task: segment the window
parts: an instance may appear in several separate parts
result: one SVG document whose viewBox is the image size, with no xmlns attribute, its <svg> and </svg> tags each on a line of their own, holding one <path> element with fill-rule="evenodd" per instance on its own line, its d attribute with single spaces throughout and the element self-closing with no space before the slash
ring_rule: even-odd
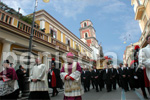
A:
<svg viewBox="0 0 150 100">
<path fill-rule="evenodd" d="M 66 39 L 66 43 L 69 47 L 70 45 L 70 41 L 67 37 Z"/>
<path fill-rule="evenodd" d="M 85 32 L 85 38 L 89 37 L 88 36 L 87 32 L 86 34 Z"/>
<path fill-rule="evenodd" d="M 5 15 L 2 13 L 1 20 L 3 21 Z"/>
<path fill-rule="evenodd" d="M 56 32 L 54 30 L 50 29 L 50 33 L 52 37 L 56 39 Z"/>
<path fill-rule="evenodd" d="M 6 15 L 5 21 L 7 24 L 8 18 L 8 16 Z"/>
<path fill-rule="evenodd" d="M 80 45 L 76 44 L 76 50 L 80 51 L 79 46 Z"/>
<path fill-rule="evenodd" d="M 84 26 L 85 28 L 87 25 L 85 21 Z"/>
</svg>

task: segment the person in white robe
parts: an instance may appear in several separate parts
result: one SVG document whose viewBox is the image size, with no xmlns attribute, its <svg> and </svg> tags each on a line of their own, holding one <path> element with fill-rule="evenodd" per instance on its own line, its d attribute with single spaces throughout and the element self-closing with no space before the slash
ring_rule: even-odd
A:
<svg viewBox="0 0 150 100">
<path fill-rule="evenodd" d="M 49 94 L 48 92 L 48 88 L 47 73 L 47 69 L 45 65 L 46 64 L 41 64 L 41 62 L 40 58 L 37 58 L 36 61 L 36 65 L 32 67 L 31 72 L 30 70 L 30 75 L 29 79 L 30 83 L 30 91 L 29 100 L 50 100 Z"/>
<path fill-rule="evenodd" d="M 139 64 L 141 65 L 145 65 L 146 69 L 146 73 L 149 80 L 150 82 L 150 35 L 148 35 L 146 39 L 148 44 L 146 47 L 141 49 L 139 53 Z"/>
</svg>

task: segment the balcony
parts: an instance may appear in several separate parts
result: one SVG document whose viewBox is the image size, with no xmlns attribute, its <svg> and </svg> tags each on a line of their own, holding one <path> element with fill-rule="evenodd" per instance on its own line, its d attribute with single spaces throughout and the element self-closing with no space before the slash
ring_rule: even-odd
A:
<svg viewBox="0 0 150 100">
<path fill-rule="evenodd" d="M 67 51 L 67 45 L 61 42 L 56 39 L 51 37 L 51 42 L 52 44 L 60 49 L 62 49 L 66 51 Z"/>
<path fill-rule="evenodd" d="M 78 57 L 78 51 L 70 47 L 69 50 L 69 52 L 71 52 L 76 56 Z"/>
<path fill-rule="evenodd" d="M 31 30 L 31 25 L 27 23 L 24 21 L 23 21 L 17 17 L 14 16 L 9 13 L 6 12 L 1 9 L 0 10 L 0 27 L 9 31 L 12 33 L 16 34 L 22 37 L 24 37 L 28 39 L 30 38 Z M 35 41 L 42 44 L 54 49 L 57 49 L 63 52 L 69 52 L 67 51 L 74 53 L 76 57 L 79 57 L 78 53 L 79 51 L 75 49 L 74 49 L 60 41 L 52 37 L 51 38 L 51 34 L 47 34 L 35 27 L 34 26 L 33 37 L 33 41 Z M 14 25 L 13 20 L 14 18 L 17 19 L 17 23 L 18 24 Z M 84 57 L 85 61 L 86 60 L 90 59 L 88 57 Z"/>
<path fill-rule="evenodd" d="M 135 16 L 135 20 L 141 20 L 142 18 L 143 12 L 144 14 L 145 6 L 143 5 L 139 5 L 136 10 Z"/>
<path fill-rule="evenodd" d="M 16 34 L 20 36 L 22 36 L 29 39 L 31 32 L 31 25 L 12 15 L 6 12 L 1 9 L 0 10 L 0 27 L 6 29 L 12 33 Z M 52 38 L 49 34 L 47 34 L 40 30 L 34 27 L 33 36 L 33 40 L 39 43 L 43 43 L 42 44 L 50 47 L 55 48 L 57 47 L 66 52 L 67 50 L 67 45 L 61 42 L 56 39 Z M 17 25 L 13 25 L 13 20 L 14 18 L 17 19 L 17 23 L 18 23 Z"/>
</svg>

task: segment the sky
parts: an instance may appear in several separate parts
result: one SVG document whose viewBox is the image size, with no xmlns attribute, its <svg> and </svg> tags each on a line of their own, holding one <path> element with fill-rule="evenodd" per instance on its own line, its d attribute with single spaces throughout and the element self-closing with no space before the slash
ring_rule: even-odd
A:
<svg viewBox="0 0 150 100">
<path fill-rule="evenodd" d="M 80 26 L 80 22 L 84 20 L 89 19 L 91 20 L 96 31 L 96 35 L 97 39 L 101 44 L 103 48 L 104 55 L 109 52 L 113 52 L 117 54 L 117 58 L 121 60 L 123 60 L 123 55 L 126 48 L 126 46 L 130 45 L 132 43 L 138 42 L 141 35 L 140 27 L 139 26 L 138 21 L 134 20 L 135 14 L 133 10 L 133 6 L 131 4 L 131 0 L 52 0 L 48 3 L 44 3 L 42 0 L 38 0 L 38 4 L 37 11 L 43 9 L 45 10 L 52 16 L 61 23 L 73 33 L 78 37 L 80 38 L 80 34 L 79 30 Z M 29 15 L 27 14 L 33 13 L 35 2 L 35 0 L 1 0 L 2 2 L 6 4 L 10 7 L 16 9 L 14 10 L 18 10 L 19 6 L 21 8 L 20 12 L 24 15 Z M 128 43 L 124 44 L 124 42 L 125 41 Z"/>
</svg>

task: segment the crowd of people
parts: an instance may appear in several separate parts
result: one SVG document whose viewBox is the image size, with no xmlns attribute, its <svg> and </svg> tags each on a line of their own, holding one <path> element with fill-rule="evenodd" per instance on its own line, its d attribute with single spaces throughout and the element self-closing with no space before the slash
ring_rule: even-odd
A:
<svg viewBox="0 0 150 100">
<path fill-rule="evenodd" d="M 147 97 L 146 91 L 147 89 L 149 94 L 150 94 L 150 88 L 149 90 L 150 84 L 149 85 L 148 80 L 145 74 L 144 75 L 145 71 L 146 71 L 144 66 L 140 68 L 137 69 L 128 67 L 128 64 L 124 65 L 121 63 L 120 62 L 120 66 L 116 68 L 113 67 L 113 65 L 106 65 L 104 69 L 97 70 L 95 66 L 92 67 L 94 68 L 90 71 L 86 68 L 84 67 L 81 75 L 82 83 L 84 87 L 84 92 L 86 92 L 90 91 L 90 87 L 92 84 L 93 89 L 96 88 L 96 92 L 102 91 L 104 87 L 105 88 L 106 87 L 107 92 L 111 92 L 112 90 L 116 90 L 117 88 L 117 86 L 121 88 L 126 92 L 130 90 L 135 91 L 135 89 L 141 88 L 144 98 L 148 98 Z M 145 89 L 146 87 L 146 90 Z"/>
<path fill-rule="evenodd" d="M 145 99 L 148 99 L 146 90 L 149 94 L 150 96 L 150 69 L 150 37 L 149 35 L 146 39 L 148 43 L 147 47 L 144 48 L 140 50 L 140 49 L 139 45 L 135 46 L 134 58 L 130 65 L 120 63 L 118 67 L 114 68 L 114 66 L 110 64 L 105 65 L 103 69 L 96 69 L 96 66 L 92 66 L 92 69 L 85 68 L 83 65 L 82 68 L 78 62 L 74 62 L 74 56 L 71 52 L 67 53 L 67 63 L 64 63 L 61 69 L 56 69 L 56 66 L 55 59 L 53 58 L 49 67 L 42 63 L 40 58 L 35 59 L 35 64 L 31 69 L 29 77 L 30 88 L 30 93 L 28 99 L 31 100 L 36 100 L 34 99 L 43 100 L 49 100 L 51 99 L 49 95 L 49 88 L 53 88 L 52 97 L 57 96 L 59 92 L 58 92 L 57 88 L 63 88 L 63 84 L 64 86 L 64 100 L 82 100 L 82 93 L 90 91 L 90 87 L 92 84 L 93 89 L 95 88 L 97 92 L 101 91 L 106 87 L 107 92 L 110 92 L 117 89 L 117 83 L 120 88 L 121 88 L 126 92 L 130 90 L 136 91 L 135 90 L 135 89 L 140 88 L 142 92 Z M 4 70 L 0 73 L 0 98 L 1 100 L 5 100 L 10 99 L 17 100 L 19 93 L 24 91 L 25 81 L 25 77 L 26 71 L 23 66 L 20 65 L 18 70 L 16 72 L 15 70 L 12 66 L 14 65 L 9 62 L 9 60 L 5 60 L 3 63 Z"/>
</svg>

